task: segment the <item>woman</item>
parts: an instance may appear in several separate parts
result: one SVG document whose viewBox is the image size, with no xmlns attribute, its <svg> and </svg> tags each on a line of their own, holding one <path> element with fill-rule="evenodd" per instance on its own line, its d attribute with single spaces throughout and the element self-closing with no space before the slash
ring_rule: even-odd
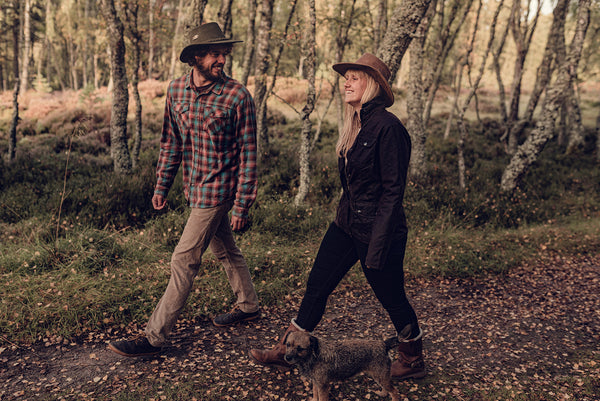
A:
<svg viewBox="0 0 600 401">
<path fill-rule="evenodd" d="M 254 360 L 264 365 L 288 365 L 283 359 L 285 335 L 291 331 L 303 330 L 311 332 L 317 326 L 324 313 L 328 297 L 353 265 L 360 260 L 364 275 L 393 322 L 399 338 L 399 358 L 392 364 L 392 375 L 399 379 L 424 377 L 425 371 L 422 349 L 422 335 L 416 315 L 405 294 L 404 283 L 403 261 L 407 239 L 407 227 L 403 204 L 411 147 L 410 137 L 399 119 L 385 109 L 395 102 L 388 80 L 391 74 L 387 66 L 376 56 L 366 53 L 354 63 L 334 64 L 333 69 L 346 78 L 344 100 L 346 104 L 344 125 L 336 146 L 340 176 L 343 189 L 335 220 L 330 226 L 324 237 L 308 279 L 306 291 L 297 315 L 277 345 L 269 350 L 251 349 L 250 354 Z"/>
</svg>

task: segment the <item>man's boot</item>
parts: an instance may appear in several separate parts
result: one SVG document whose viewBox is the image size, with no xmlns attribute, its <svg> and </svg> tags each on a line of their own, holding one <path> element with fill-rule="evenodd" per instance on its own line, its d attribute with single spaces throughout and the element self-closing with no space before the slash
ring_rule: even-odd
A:
<svg viewBox="0 0 600 401">
<path fill-rule="evenodd" d="M 270 366 L 290 369 L 291 365 L 283 359 L 286 351 L 285 343 L 288 333 L 295 331 L 303 331 L 292 322 L 282 337 L 281 336 L 277 344 L 272 349 L 251 349 L 249 353 L 253 360 L 258 363 L 265 366 Z"/>
<path fill-rule="evenodd" d="M 393 362 L 391 368 L 391 372 L 392 378 L 400 380 L 412 378 L 418 379 L 424 377 L 426 373 L 423 355 L 422 338 L 423 333 L 421 329 L 419 335 L 413 339 L 399 340 L 400 341 L 398 349 L 399 354 L 398 359 Z"/>
</svg>

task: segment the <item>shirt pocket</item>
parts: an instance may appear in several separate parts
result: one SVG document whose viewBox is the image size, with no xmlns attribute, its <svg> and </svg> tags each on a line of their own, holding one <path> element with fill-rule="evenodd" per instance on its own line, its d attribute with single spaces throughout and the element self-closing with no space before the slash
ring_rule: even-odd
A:
<svg viewBox="0 0 600 401">
<path fill-rule="evenodd" d="M 191 121 L 189 114 L 190 106 L 189 102 L 177 102 L 173 104 L 174 116 L 178 125 L 180 132 L 184 133 L 188 131 Z"/>
<path fill-rule="evenodd" d="M 229 111 L 226 109 L 218 107 L 211 107 L 204 110 L 204 116 L 202 124 L 203 130 L 209 139 L 211 144 L 215 151 L 220 152 L 228 152 L 234 149 L 236 145 L 235 138 L 234 126 L 231 120 Z"/>
</svg>

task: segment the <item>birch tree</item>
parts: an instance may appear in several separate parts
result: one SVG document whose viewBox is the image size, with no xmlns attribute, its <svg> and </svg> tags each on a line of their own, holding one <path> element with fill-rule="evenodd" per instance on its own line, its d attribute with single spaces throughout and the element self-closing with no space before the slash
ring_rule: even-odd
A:
<svg viewBox="0 0 600 401">
<path fill-rule="evenodd" d="M 248 79 L 251 73 L 254 57 L 254 52 L 256 40 L 256 33 L 255 24 L 257 8 L 257 0 L 248 0 L 248 7 L 247 12 L 248 12 L 246 37 L 244 45 L 244 54 L 242 64 L 242 73 L 240 81 L 245 87 L 248 83 Z"/>
<path fill-rule="evenodd" d="M 135 127 L 134 140 L 131 157 L 133 168 L 137 167 L 138 163 L 142 140 L 142 105 L 139 90 L 139 72 L 141 68 L 141 48 L 142 36 L 138 28 L 138 22 L 139 0 L 131 0 L 124 4 L 124 13 L 126 20 L 127 33 L 132 45 L 133 60 L 132 61 L 132 79 L 131 86 L 135 105 L 134 122 Z"/>
<path fill-rule="evenodd" d="M 23 6 L 23 13 L 22 17 L 23 25 L 23 48 L 21 60 L 20 90 L 23 94 L 27 91 L 29 84 L 29 68 L 31 59 L 32 47 L 32 38 L 31 15 L 31 0 L 25 0 Z"/>
<path fill-rule="evenodd" d="M 389 67 L 391 73 L 390 82 L 394 82 L 395 78 L 403 57 L 412 39 L 412 36 L 426 12 L 431 0 L 403 0 L 397 7 L 394 12 L 387 30 L 382 41 L 382 44 L 376 55 Z"/>
<path fill-rule="evenodd" d="M 19 12 L 19 0 L 13 0 L 12 5 L 12 12 L 13 16 L 11 19 L 12 23 L 13 47 L 13 69 L 14 77 L 13 106 L 13 110 L 9 132 L 9 138 L 7 158 L 9 162 L 14 160 L 16 156 L 16 147 L 17 143 L 16 139 L 17 135 L 17 129 L 19 118 L 19 101 L 18 101 L 20 86 L 19 66 L 20 22 L 21 20 Z"/>
<path fill-rule="evenodd" d="M 337 17 L 333 21 L 335 29 L 334 34 L 335 42 L 333 64 L 342 62 L 346 48 L 349 43 L 349 33 L 356 11 L 356 0 L 351 0 L 349 6 L 346 6 L 345 0 L 339 0 L 336 13 Z M 340 89 L 340 79 L 339 74 L 335 73 L 331 94 L 331 99 L 336 103 L 338 131 L 341 131 L 343 123 L 343 101 Z M 331 106 L 329 102 L 327 109 Z"/>
<path fill-rule="evenodd" d="M 411 136 L 413 146 L 412 151 L 410 165 L 410 175 L 412 180 L 418 181 L 425 176 L 426 168 L 426 159 L 425 144 L 427 137 L 427 133 L 424 126 L 423 115 L 424 111 L 423 82 L 424 50 L 428 32 L 436 9 L 437 0 L 433 0 L 430 5 L 415 34 L 415 36 L 409 47 L 409 77 L 406 85 L 407 95 L 407 129 Z"/>
<path fill-rule="evenodd" d="M 226 37 L 232 37 L 232 15 L 231 8 L 233 0 L 221 0 L 221 5 L 218 14 L 217 22 L 221 27 L 223 32 Z M 233 56 L 230 56 L 224 68 L 227 75 L 232 75 Z"/>
<path fill-rule="evenodd" d="M 155 37 L 154 14 L 155 11 L 156 0 L 149 0 L 148 11 L 148 55 L 147 74 L 147 78 L 152 80 L 153 76 L 154 63 Z"/>
<path fill-rule="evenodd" d="M 260 159 L 269 142 L 268 135 L 268 130 L 266 125 L 267 109 L 267 76 L 270 64 L 270 39 L 273 15 L 273 6 L 274 0 L 262 0 L 260 7 L 260 17 L 257 35 L 256 51 L 255 84 L 255 89 L 254 96 L 257 106 L 256 114 L 258 145 L 258 155 Z"/>
<path fill-rule="evenodd" d="M 127 142 L 127 116 L 129 99 L 128 92 L 128 84 L 125 66 L 125 55 L 124 30 L 123 24 L 118 15 L 115 6 L 114 0 L 101 0 L 101 5 L 107 24 L 108 35 L 111 52 L 111 58 L 110 62 L 113 82 L 111 117 L 110 123 L 111 143 L 111 156 L 113 160 L 113 165 L 114 171 L 121 174 L 131 172 L 131 160 Z"/>
<path fill-rule="evenodd" d="M 515 125 L 519 118 L 519 113 L 521 94 L 522 81 L 526 59 L 530 49 L 531 41 L 535 32 L 541 9 L 542 1 L 538 0 L 537 6 L 533 17 L 531 19 L 532 1 L 528 0 L 524 6 L 521 5 L 521 0 L 514 0 L 513 9 L 511 13 L 510 26 L 516 49 L 516 54 L 513 71 L 513 79 L 511 87 L 511 97 L 507 117 L 505 134 L 503 136 L 507 142 L 508 154 L 514 154 L 518 145 L 515 127 Z"/>
<path fill-rule="evenodd" d="M 173 79 L 175 76 L 175 69 L 179 59 L 180 43 L 181 32 L 185 17 L 184 6 L 185 8 L 184 0 L 179 0 L 178 10 L 176 23 L 173 36 L 171 53 L 169 75 L 168 74 L 169 79 Z"/>
<path fill-rule="evenodd" d="M 471 8 L 473 0 L 468 0 L 464 2 L 460 0 L 454 0 L 449 6 L 448 13 L 446 13 L 445 6 L 445 1 L 442 0 L 438 5 L 439 12 L 437 26 L 438 34 L 430 39 L 433 55 L 428 63 L 433 67 L 431 72 L 428 72 L 424 79 L 423 91 L 423 95 L 427 97 L 423 119 L 425 128 L 428 126 L 435 97 L 440 86 L 445 66 L 452 49 Z"/>
<path fill-rule="evenodd" d="M 590 8 L 591 0 L 580 0 L 578 6 L 575 32 L 566 57 L 559 67 L 556 79 L 548 89 L 542 107 L 542 114 L 535 127 L 526 140 L 517 150 L 503 173 L 501 183 L 501 189 L 506 192 L 514 191 L 519 180 L 536 160 L 543 148 L 553 135 L 555 122 L 558 116 L 558 111 L 573 80 L 578 67 L 587 30 L 590 20 Z"/>
<path fill-rule="evenodd" d="M 310 116 L 314 109 L 316 94 L 315 80 L 316 68 L 316 21 L 315 0 L 308 0 L 308 6 L 306 22 L 306 27 L 304 31 L 302 51 L 305 60 L 304 65 L 308 83 L 306 102 L 300 117 L 302 122 L 301 142 L 299 154 L 300 176 L 300 181 L 298 191 L 294 201 L 296 207 L 303 203 L 308 193 L 310 184 L 310 164 L 312 123 Z"/>
<path fill-rule="evenodd" d="M 477 91 L 480 83 L 483 76 L 488 57 L 491 51 L 495 37 L 496 26 L 501 9 L 502 9 L 504 0 L 500 0 L 490 26 L 488 44 L 481 62 L 479 72 L 471 86 L 471 89 L 464 101 L 457 115 L 457 124 L 459 128 L 458 156 L 459 185 L 461 189 L 466 189 L 466 166 L 464 158 L 464 145 L 467 134 L 467 129 L 464 121 L 464 117 L 470 103 Z M 471 44 L 465 58 L 468 62 L 475 38 L 478 20 L 482 4 L 480 1 Z"/>
</svg>

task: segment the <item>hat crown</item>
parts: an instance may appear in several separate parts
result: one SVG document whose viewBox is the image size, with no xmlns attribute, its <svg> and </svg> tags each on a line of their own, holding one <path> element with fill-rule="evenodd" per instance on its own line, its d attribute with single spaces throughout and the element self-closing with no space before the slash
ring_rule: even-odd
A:
<svg viewBox="0 0 600 401">
<path fill-rule="evenodd" d="M 211 22 L 192 29 L 188 33 L 187 39 L 189 44 L 211 42 L 216 41 L 225 40 L 226 38 L 218 24 L 214 22 Z"/>
<path fill-rule="evenodd" d="M 374 55 L 370 53 L 364 53 L 356 62 L 356 64 L 363 65 L 371 68 L 375 70 L 381 74 L 386 80 L 389 80 L 391 73 L 389 69 L 386 64 Z"/>
</svg>

